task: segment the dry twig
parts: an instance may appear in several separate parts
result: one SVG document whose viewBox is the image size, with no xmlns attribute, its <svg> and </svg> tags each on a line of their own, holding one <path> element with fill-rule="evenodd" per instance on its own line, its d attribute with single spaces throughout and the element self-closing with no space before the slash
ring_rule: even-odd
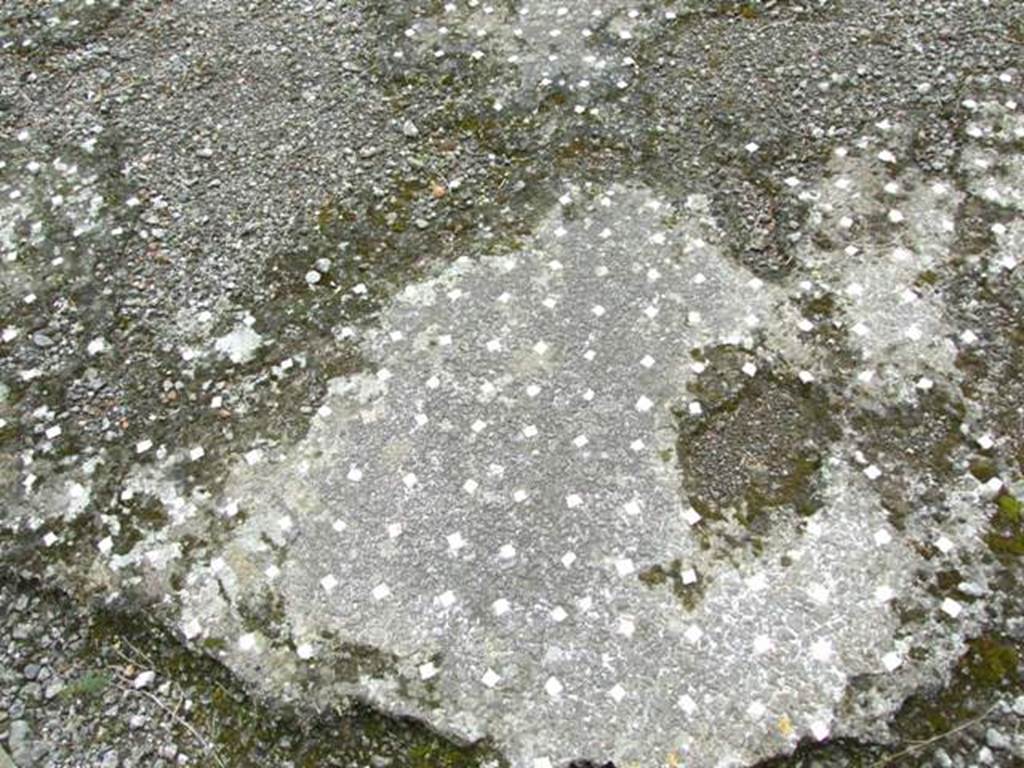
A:
<svg viewBox="0 0 1024 768">
<path fill-rule="evenodd" d="M 886 768 L 898 760 L 912 755 L 932 744 L 939 742 L 985 720 L 1000 705 L 996 704 L 975 718 L 966 721 L 947 731 L 925 740 L 913 743 L 901 751 L 885 757 L 873 764 L 870 768 Z"/>
<path fill-rule="evenodd" d="M 119 682 L 119 687 L 125 692 L 139 694 L 147 698 L 167 714 L 174 723 L 184 728 L 220 768 L 227 768 L 214 747 L 194 726 L 177 713 L 181 708 L 181 699 L 173 710 L 157 697 L 148 691 L 134 687 L 133 681 L 121 672 L 114 670 L 115 677 Z M 115 647 L 115 651 L 121 658 L 134 667 L 141 667 L 137 660 L 130 657 L 120 649 Z M 149 658 L 128 642 L 129 647 L 136 653 L 148 662 L 150 668 L 156 667 Z"/>
</svg>

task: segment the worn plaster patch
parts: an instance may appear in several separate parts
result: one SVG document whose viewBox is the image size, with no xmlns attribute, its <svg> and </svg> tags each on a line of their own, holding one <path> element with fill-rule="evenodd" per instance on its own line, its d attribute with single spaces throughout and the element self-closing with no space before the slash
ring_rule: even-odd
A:
<svg viewBox="0 0 1024 768">
<path fill-rule="evenodd" d="M 395 661 L 347 680 L 346 689 L 392 712 L 422 718 L 440 730 L 469 740 L 490 736 L 516 767 L 590 757 L 651 766 L 673 751 L 695 766 L 748 763 L 851 726 L 836 719 L 850 677 L 892 674 L 887 659 L 904 648 L 890 596 L 911 591 L 910 577 L 920 556 L 912 541 L 891 535 L 871 478 L 837 454 L 821 468 L 821 506 L 801 523 L 776 530 L 758 557 L 710 558 L 699 535 L 703 520 L 680 496 L 674 410 L 699 420 L 705 408 L 686 386 L 695 374 L 693 349 L 765 343 L 799 370 L 813 356 L 800 339 L 800 320 L 782 288 L 766 285 L 724 256 L 719 234 L 700 197 L 676 211 L 644 189 L 613 187 L 569 221 L 556 209 L 526 248 L 516 254 L 459 261 L 436 278 L 397 295 L 364 345 L 377 370 L 336 381 L 307 438 L 279 461 L 238 468 L 226 492 L 245 520 L 229 534 L 225 557 L 193 567 L 182 594 L 184 626 L 225 640 L 224 657 L 245 676 L 287 695 L 306 655 L 249 630 L 239 609 L 272 584 L 286 626 L 301 647 L 316 637 L 379 651 Z M 701 582 L 702 599 L 686 611 L 668 590 L 650 590 L 637 575 L 667 562 L 678 562 L 680 583 Z M 919 677 L 909 672 L 888 704 L 895 709 L 901 685 L 911 687 Z"/>
</svg>

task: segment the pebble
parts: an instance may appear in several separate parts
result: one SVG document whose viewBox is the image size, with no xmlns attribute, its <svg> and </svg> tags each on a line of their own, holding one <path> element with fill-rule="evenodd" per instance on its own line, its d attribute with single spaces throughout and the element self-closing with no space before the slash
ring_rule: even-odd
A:
<svg viewBox="0 0 1024 768">
<path fill-rule="evenodd" d="M 993 500 L 999 496 L 1003 488 L 1003 481 L 998 477 L 993 477 L 983 484 L 982 484 L 980 489 L 983 497 L 987 500 Z"/>
<path fill-rule="evenodd" d="M 32 741 L 29 726 L 27 722 L 23 720 L 14 720 L 10 726 L 8 736 L 8 746 L 11 752 L 11 755 L 17 765 L 30 765 Z"/>
<path fill-rule="evenodd" d="M 985 735 L 985 740 L 988 746 L 993 749 L 1002 750 L 1007 750 L 1011 748 L 1011 742 L 1006 736 L 994 728 L 987 728 Z"/>
<path fill-rule="evenodd" d="M 414 138 L 419 135 L 419 131 L 416 125 L 411 120 L 407 120 L 403 125 L 402 132 L 408 138 Z"/>
<path fill-rule="evenodd" d="M 56 680 L 47 685 L 44 691 L 44 698 L 47 700 L 51 700 L 61 693 L 64 689 L 64 683 L 58 680 Z"/>
<path fill-rule="evenodd" d="M 156 677 L 155 671 L 150 670 L 146 670 L 137 675 L 133 681 L 133 687 L 136 689 L 141 689 L 149 687 L 154 681 Z"/>
<path fill-rule="evenodd" d="M 32 700 L 39 700 L 42 696 L 42 686 L 36 682 L 31 682 L 22 687 L 20 694 L 23 699 Z"/>
<path fill-rule="evenodd" d="M 159 749 L 158 753 L 161 758 L 172 760 L 178 755 L 178 748 L 173 744 L 164 744 Z"/>
<path fill-rule="evenodd" d="M 976 583 L 964 581 L 959 583 L 957 589 L 962 593 L 971 597 L 980 598 L 986 596 L 989 591 L 985 586 Z"/>
</svg>

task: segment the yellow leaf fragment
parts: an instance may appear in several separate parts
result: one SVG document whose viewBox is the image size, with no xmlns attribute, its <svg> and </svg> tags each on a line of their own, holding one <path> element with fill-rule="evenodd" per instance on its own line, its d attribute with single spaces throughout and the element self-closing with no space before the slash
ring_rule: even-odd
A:
<svg viewBox="0 0 1024 768">
<path fill-rule="evenodd" d="M 779 718 L 778 725 L 779 731 L 784 737 L 788 737 L 793 734 L 794 730 L 792 723 L 788 715 L 784 714 Z"/>
</svg>

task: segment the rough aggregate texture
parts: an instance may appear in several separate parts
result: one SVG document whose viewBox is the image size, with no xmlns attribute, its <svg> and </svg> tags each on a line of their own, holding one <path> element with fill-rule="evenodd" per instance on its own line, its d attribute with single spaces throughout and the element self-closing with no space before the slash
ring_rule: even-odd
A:
<svg viewBox="0 0 1024 768">
<path fill-rule="evenodd" d="M 1012 765 L 1023 759 L 1019 558 L 1024 555 L 1024 340 L 1023 336 L 1024 150 L 1020 63 L 1024 14 L 1009 0 L 893 4 L 876 0 L 440 2 L 13 0 L 0 6 L 0 560 L 4 605 L 0 737 L 16 765 L 220 764 L 525 766 Z M 287 734 L 304 713 L 318 713 L 299 741 Z"/>
</svg>

